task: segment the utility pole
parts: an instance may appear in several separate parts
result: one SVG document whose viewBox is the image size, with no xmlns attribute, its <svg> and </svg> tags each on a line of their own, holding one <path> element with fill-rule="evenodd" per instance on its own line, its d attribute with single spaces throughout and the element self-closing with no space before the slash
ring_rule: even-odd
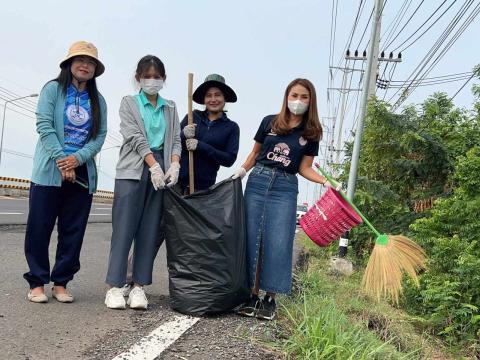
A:
<svg viewBox="0 0 480 360">
<path fill-rule="evenodd" d="M 363 85 L 362 101 L 360 107 L 360 113 L 354 140 L 354 144 L 351 164 L 349 176 L 347 194 L 350 199 L 353 199 L 355 191 L 360 150 L 365 118 L 367 111 L 368 102 L 371 96 L 375 94 L 375 88 L 378 63 L 378 52 L 381 24 L 381 20 L 382 0 L 375 0 L 375 8 L 371 34 L 371 41 L 368 49 L 365 81 Z"/>
<path fill-rule="evenodd" d="M 383 0 L 375 0 L 375 4 L 373 20 L 371 32 L 370 42 L 367 55 L 367 64 L 363 86 L 362 99 L 360 107 L 360 113 L 355 134 L 353 150 L 348 182 L 347 192 L 347 196 L 353 200 L 355 191 L 360 150 L 365 117 L 367 112 L 367 107 L 370 96 L 375 94 L 375 88 L 378 63 L 378 52 L 380 36 L 382 9 Z M 348 243 L 348 239 L 342 238 L 340 241 L 339 256 L 344 257 L 347 251 Z"/>
</svg>

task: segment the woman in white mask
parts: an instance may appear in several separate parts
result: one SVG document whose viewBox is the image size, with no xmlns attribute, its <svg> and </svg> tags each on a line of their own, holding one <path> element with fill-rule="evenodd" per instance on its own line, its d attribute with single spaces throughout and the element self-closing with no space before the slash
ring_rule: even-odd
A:
<svg viewBox="0 0 480 360">
<path fill-rule="evenodd" d="M 291 290 L 293 241 L 295 234 L 298 185 L 297 172 L 309 181 L 330 185 L 327 180 L 312 169 L 313 158 L 318 154 L 319 142 L 322 136 L 322 130 L 318 115 L 315 88 L 308 79 L 295 79 L 286 88 L 282 106 L 280 113 L 264 117 L 254 138 L 255 142 L 253 149 L 242 166 L 232 176 L 243 178 L 249 170 L 253 168 L 248 180 L 245 191 L 245 205 L 247 229 L 247 266 L 249 285 L 251 289 L 251 298 L 237 311 L 241 315 L 270 320 L 274 318 L 276 308 L 275 297 L 277 293 L 289 294 Z M 267 293 L 263 299 L 259 299 L 259 289 Z"/>
<path fill-rule="evenodd" d="M 106 281 L 111 287 L 106 294 L 105 303 L 108 308 L 124 309 L 128 303 L 131 308 L 146 309 L 149 304 L 142 286 L 151 284 L 153 266 L 159 239 L 163 239 L 161 232 L 161 225 L 163 209 L 163 188 L 176 185 L 179 176 L 181 147 L 179 119 L 176 106 L 173 101 L 162 98 L 159 94 L 166 78 L 165 66 L 157 56 L 148 55 L 139 60 L 136 71 L 135 78 L 141 88 L 137 95 L 123 97 L 120 107 L 120 130 L 123 140 L 116 169 L 115 191 L 112 215 L 112 231 L 111 247 Z M 133 241 L 133 279 L 134 285 L 126 302 L 121 288 L 126 283 L 127 259 Z"/>
</svg>

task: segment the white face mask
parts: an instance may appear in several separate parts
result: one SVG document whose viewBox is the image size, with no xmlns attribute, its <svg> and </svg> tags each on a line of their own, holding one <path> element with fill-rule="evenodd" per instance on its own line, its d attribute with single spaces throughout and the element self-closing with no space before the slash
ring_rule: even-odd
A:
<svg viewBox="0 0 480 360">
<path fill-rule="evenodd" d="M 291 112 L 296 115 L 300 115 L 304 114 L 307 110 L 309 106 L 310 105 L 303 102 L 300 100 L 296 100 L 294 101 L 288 101 L 288 108 L 290 111 Z"/>
<path fill-rule="evenodd" d="M 164 79 L 140 79 L 140 85 L 142 89 L 146 94 L 150 95 L 154 95 L 158 93 L 163 87 L 164 83 Z"/>
</svg>

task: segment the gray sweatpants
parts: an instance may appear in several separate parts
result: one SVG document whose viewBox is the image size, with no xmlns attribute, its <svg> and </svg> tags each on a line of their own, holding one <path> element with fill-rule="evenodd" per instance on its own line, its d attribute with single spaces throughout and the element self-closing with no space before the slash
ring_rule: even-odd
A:
<svg viewBox="0 0 480 360">
<path fill-rule="evenodd" d="M 112 286 L 121 287 L 126 283 L 127 265 L 129 251 L 133 241 L 133 263 L 132 280 L 139 285 L 148 285 L 152 283 L 152 274 L 154 259 L 164 237 L 161 231 L 161 224 L 163 212 L 163 190 L 155 191 L 151 182 L 148 168 L 145 164 L 141 180 L 133 180 L 117 179 L 115 183 L 114 200 L 112 212 L 112 227 L 113 227 L 109 260 L 106 282 Z M 163 155 L 161 151 L 154 151 L 153 155 L 163 169 Z"/>
</svg>

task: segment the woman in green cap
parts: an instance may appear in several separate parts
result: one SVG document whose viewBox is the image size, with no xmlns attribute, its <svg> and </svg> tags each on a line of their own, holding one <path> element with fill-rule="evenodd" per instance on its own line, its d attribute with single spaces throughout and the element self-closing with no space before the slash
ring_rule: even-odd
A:
<svg viewBox="0 0 480 360">
<path fill-rule="evenodd" d="M 238 99 L 233 89 L 226 84 L 223 76 L 216 74 L 212 74 L 207 76 L 204 82 L 194 92 L 193 99 L 197 104 L 205 105 L 205 111 L 195 110 L 193 114 L 193 125 L 188 125 L 187 115 L 181 122 L 182 151 L 179 184 L 182 193 L 188 192 L 189 182 L 188 151 L 193 151 L 194 163 L 194 183 L 195 191 L 206 189 L 215 184 L 218 171 L 221 166 L 229 167 L 233 165 L 237 157 L 239 145 L 239 128 L 237 124 L 228 118 L 224 109 L 226 102 L 234 103 Z"/>
</svg>

